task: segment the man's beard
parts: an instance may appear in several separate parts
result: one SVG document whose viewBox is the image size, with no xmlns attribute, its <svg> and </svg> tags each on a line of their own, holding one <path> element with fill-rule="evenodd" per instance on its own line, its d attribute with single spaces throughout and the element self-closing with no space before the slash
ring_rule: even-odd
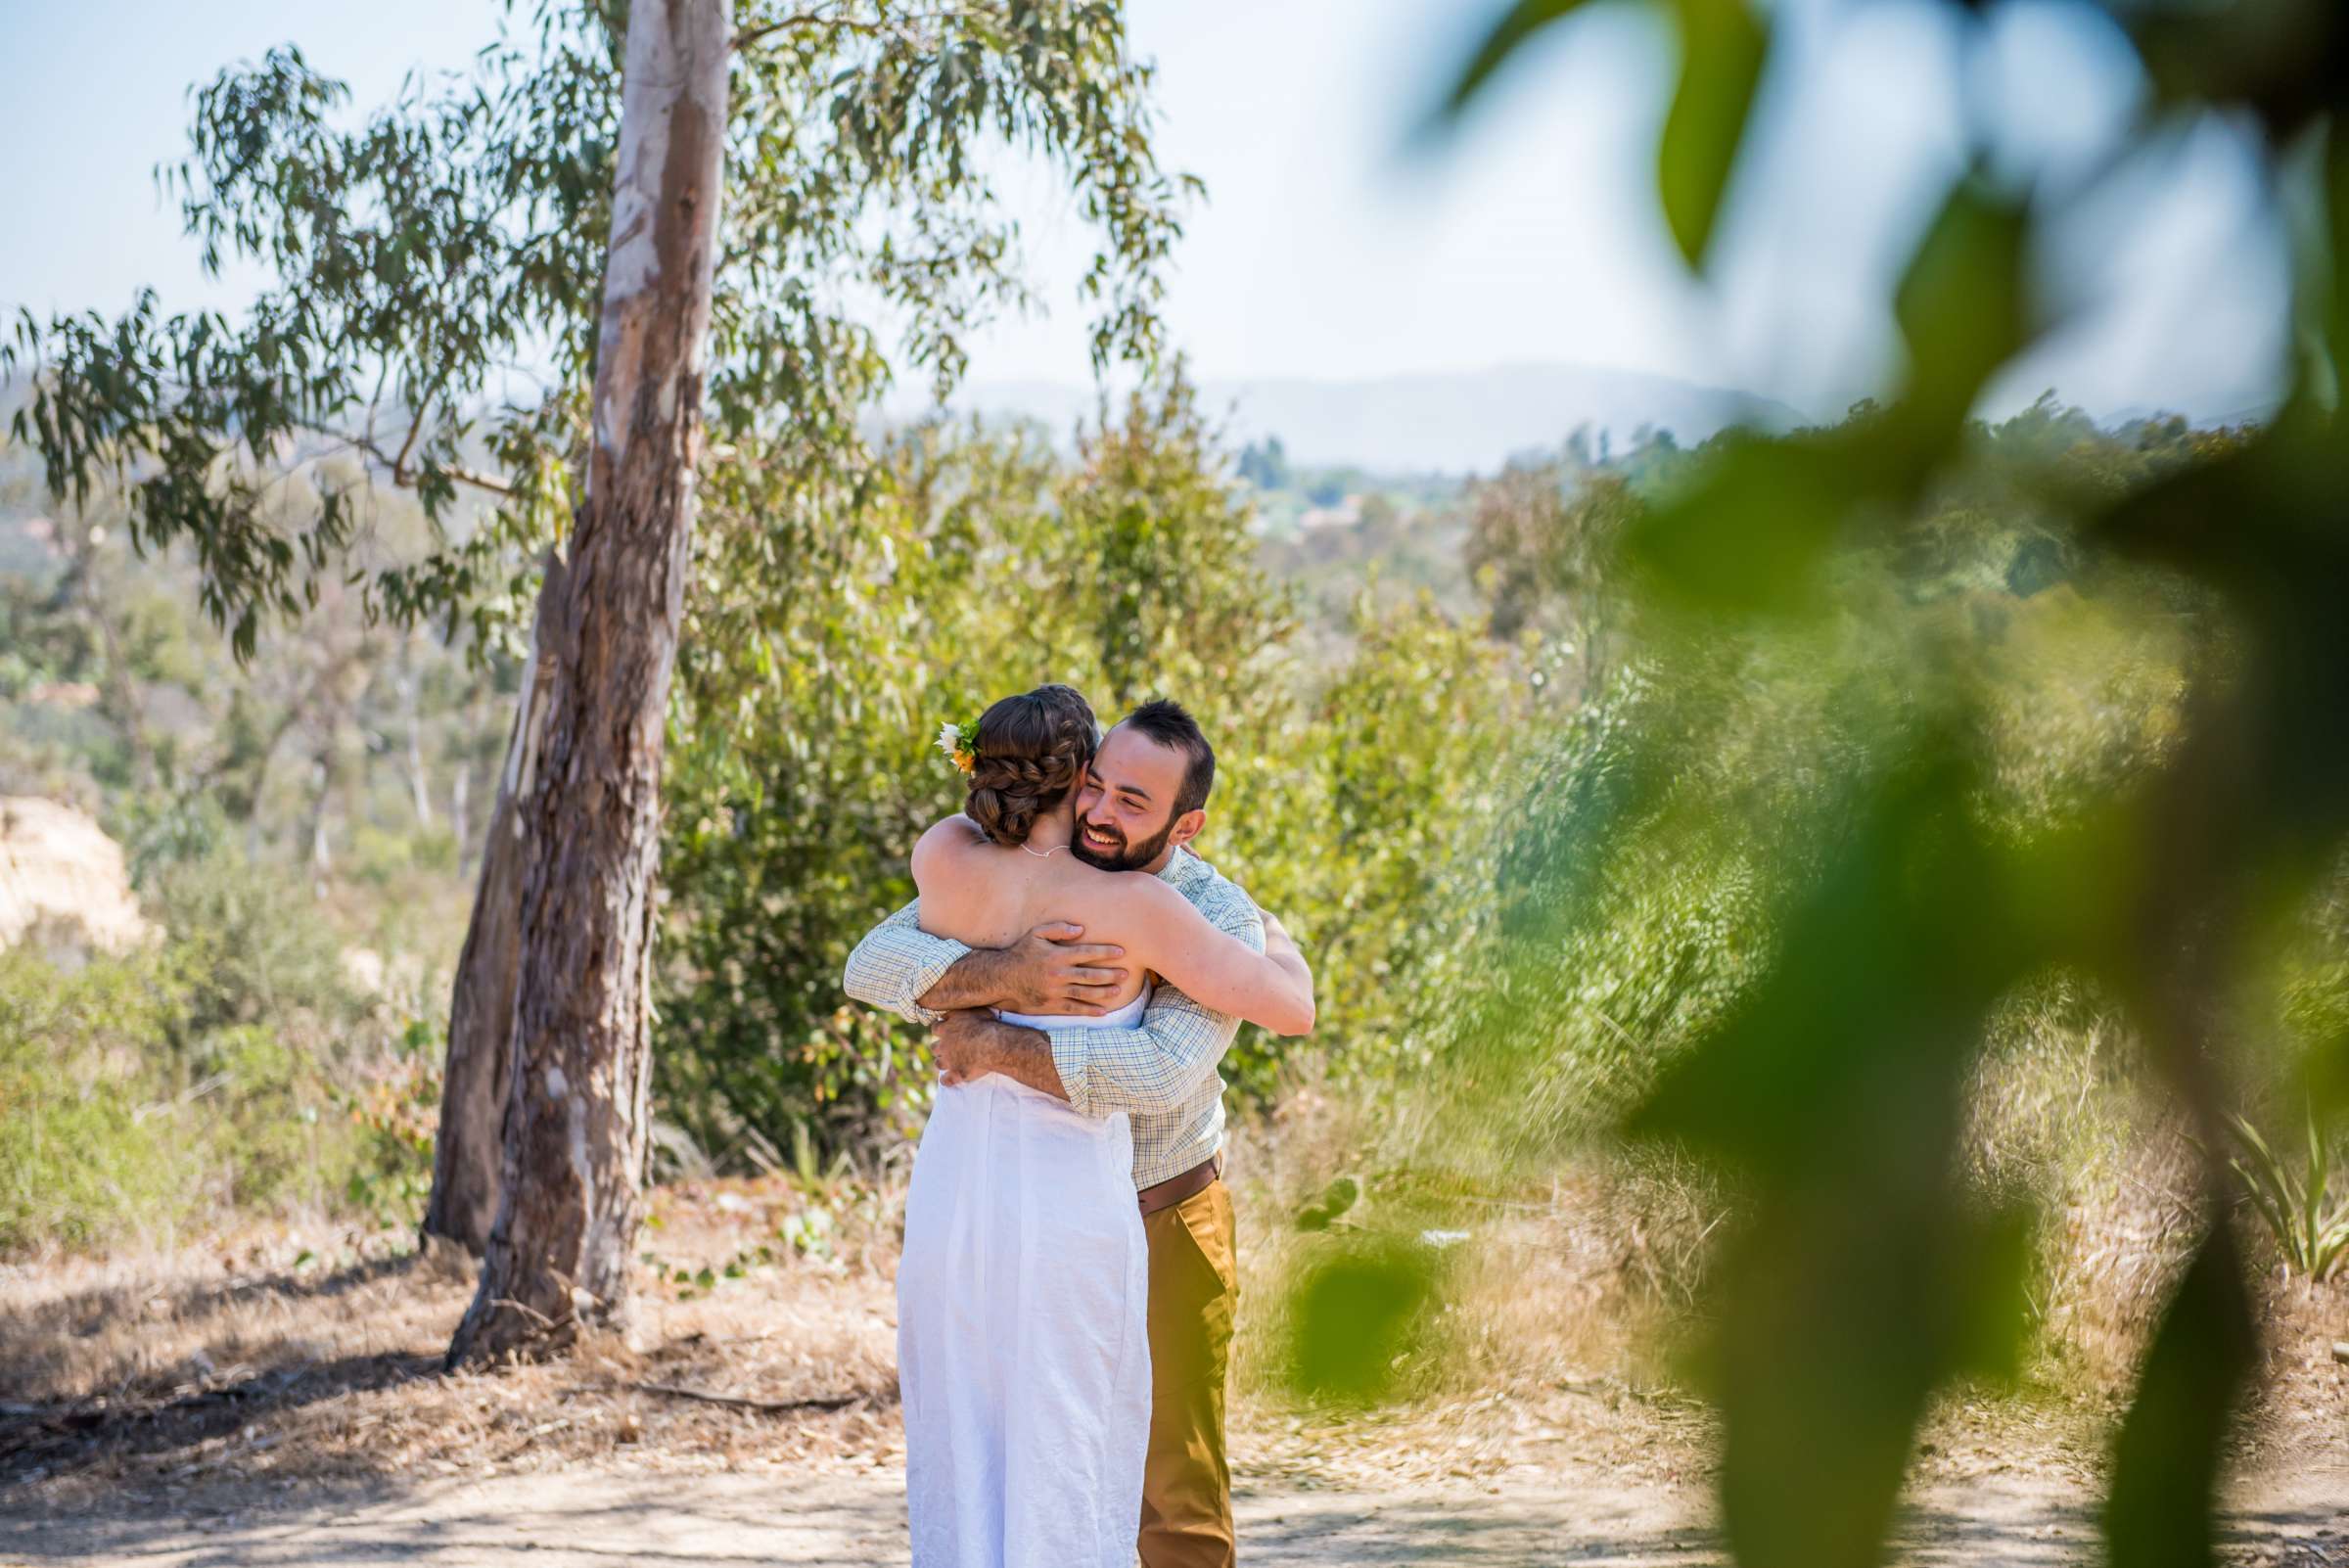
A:
<svg viewBox="0 0 2349 1568">
<path fill-rule="evenodd" d="M 1121 836 L 1116 850 L 1104 852 L 1091 848 L 1086 837 L 1088 824 L 1080 818 L 1072 835 L 1071 852 L 1076 858 L 1097 869 L 1116 872 L 1140 870 L 1150 864 L 1165 851 L 1174 826 L 1173 819 L 1157 834 L 1139 846 L 1128 845 Z M 1115 834 L 1116 828 L 1100 829 Z"/>
</svg>

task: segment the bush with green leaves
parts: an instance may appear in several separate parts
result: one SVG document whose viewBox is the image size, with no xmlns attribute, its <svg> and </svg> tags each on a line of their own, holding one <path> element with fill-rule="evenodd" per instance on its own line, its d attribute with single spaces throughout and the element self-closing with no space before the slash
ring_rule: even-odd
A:
<svg viewBox="0 0 2349 1568">
<path fill-rule="evenodd" d="M 148 953 L 121 960 L 98 958 L 71 973 L 32 950 L 0 951 L 0 1252 L 18 1252 L 43 1245 L 90 1246 L 134 1228 L 167 1231 L 190 1213 L 200 1198 L 199 1158 L 181 1084 L 155 1052 L 185 996 L 184 981 L 167 957 Z"/>
<path fill-rule="evenodd" d="M 1620 651 L 1602 685 L 1569 693 L 1574 705 L 1535 727 L 1496 862 L 1497 941 L 1471 966 L 1454 1045 L 1474 1055 L 1481 1089 L 1505 1081 L 1521 1102 L 1505 1122 L 1510 1148 L 1569 1144 L 1614 1126 L 1681 1050 L 1723 1019 L 1778 941 L 1773 906 L 1818 874 L 1848 827 L 1852 783 L 1887 766 L 1931 719 L 1931 694 L 1958 687 L 1982 716 L 1975 805 L 2000 834 L 2018 844 L 2152 766 L 2175 737 L 2191 625 L 2203 602 L 2151 576 L 2050 547 L 2049 491 L 2119 492 L 2235 438 L 2159 422 L 2107 434 L 2069 408 L 2046 400 L 2005 423 L 1972 430 L 1966 454 L 1885 542 L 1844 551 L 1827 564 L 1833 607 L 1811 619 L 1726 629 L 1654 600 L 1639 561 L 1622 558 L 1623 539 L 1683 494 L 1740 437 L 1664 455 L 1642 449 L 1635 484 L 1629 464 L 1529 461 L 1473 496 L 1483 590 L 1531 642 L 1524 666 L 1540 675 L 1584 662 L 1593 639 Z M 1846 438 L 1883 416 L 1865 405 L 1818 439 Z"/>
<path fill-rule="evenodd" d="M 1822 561 L 1819 612 L 1727 626 L 1656 596 L 1637 556 L 1611 561 L 1613 599 L 1579 604 L 1606 576 L 1485 573 L 1534 641 L 1525 668 L 1549 671 L 1591 623 L 1614 628 L 1625 656 L 1607 684 L 1533 724 L 1493 863 L 1495 915 L 1461 961 L 1434 1071 L 1408 1088 L 1418 1114 L 1391 1119 L 1368 1173 L 1383 1191 L 1465 1181 L 1508 1191 L 1601 1147 L 1713 1038 L 1746 1027 L 1796 939 L 1819 942 L 1789 915 L 1859 873 L 1867 798 L 1960 702 L 1976 726 L 1951 768 L 1968 782 L 1929 818 L 1977 841 L 2014 877 L 2101 801 L 2143 787 L 2178 745 L 2188 674 L 2215 609 L 2193 585 L 2077 548 L 2048 496 L 2129 493 L 2245 439 L 2160 420 L 2110 433 L 2046 400 L 2009 422 L 1971 430 L 1966 451 L 1902 525 Z M 2014 973 L 1983 1002 L 1983 1027 L 1960 1035 L 1950 1104 L 1970 1104 L 1959 1184 L 1975 1216 L 2112 1211 L 2147 1174 L 2176 1175 L 2177 1112 L 2129 1074 L 2137 1039 L 2125 996 L 2073 965 Z M 2248 945 L 2272 954 L 2277 972 L 2254 990 L 2285 1002 L 2246 1037 L 2276 1040 L 2250 1086 L 2287 1088 L 2324 1065 L 2349 1008 L 2336 888 Z M 1635 485 L 1552 465 L 1533 505 L 1486 524 L 1525 563 L 1538 563 L 1588 517 L 1571 485 L 1607 484 L 1620 531 L 1635 533 L 1694 484 L 1734 438 L 1647 464 Z M 1837 933 L 1802 1004 L 1816 1010 L 1882 985 L 1866 923 Z M 1984 1244 L 2026 1236 L 2041 1312 L 2052 1279 L 2070 1294 L 2090 1289 L 2077 1232 L 2055 1224 L 1983 1233 Z M 1800 1061 L 1740 1084 L 1742 1126 L 1794 1118 L 1776 1095 L 1827 1067 Z M 1913 1033 L 1931 1019 L 1926 967 L 1912 1010 L 1896 1007 L 1876 1027 Z M 1607 1154 L 1603 1169 L 1635 1172 L 1669 1149 L 1640 1144 Z M 2004 896 L 2057 907 L 2080 889 L 2025 883 Z M 1751 1190 L 1729 1180 L 1707 1212 L 1747 1215 Z M 1903 895 L 1933 896 L 1929 858 L 1900 872 Z M 1961 927 L 1947 940 L 1953 963 L 1998 933 Z M 1690 1253 L 1691 1288 L 1726 1256 L 1714 1246 Z M 1863 407 L 1848 425 L 1803 438 L 1840 440 L 1882 415 Z M 2305 1181 L 2269 1207 L 2308 1218 Z M 2097 1324 L 2144 1332 L 2142 1315 L 2117 1323 L 2099 1299 Z M 1958 908 L 1980 893 L 1955 881 L 1940 894 Z M 2072 1349 L 2052 1330 L 2037 1348 L 2062 1356 Z"/>
<path fill-rule="evenodd" d="M 1724 1424 L 1719 1485 L 1727 1545 L 1747 1568 L 1865 1568 L 1882 1559 L 1918 1426 L 1937 1392 L 2008 1365 L 2027 1314 L 2028 1216 L 1984 1205 L 1965 1179 L 1965 1104 L 1989 1029 L 2016 989 L 2058 967 L 2083 973 L 2126 1010 L 2138 1075 L 2175 1096 L 2202 1147 L 2192 1247 L 2173 1281 L 2117 1431 L 2100 1525 L 2115 1568 L 2215 1559 L 2214 1513 L 2235 1409 L 2264 1359 L 2222 1154 L 2226 1115 L 2267 1043 L 2228 1014 L 2265 980 L 2264 918 L 2318 899 L 2349 837 L 2349 731 L 2329 718 L 2349 705 L 2349 479 L 2340 396 L 2349 348 L 2349 15 L 2336 6 L 2241 0 L 2188 6 L 2102 3 L 2080 8 L 2140 72 L 2141 99 L 2075 178 L 2063 178 L 1980 97 L 1953 116 L 1964 150 L 1883 299 L 1905 352 L 1885 404 L 1831 430 L 1731 437 L 1651 499 L 1623 540 L 1645 605 L 1685 628 L 1684 641 L 1818 643 L 1857 619 L 1874 627 L 1855 651 L 1920 675 L 1828 790 L 1830 831 L 1782 835 L 1785 877 L 1769 891 L 1767 952 L 1734 1000 L 1661 1069 L 1621 1130 L 1705 1161 L 1739 1191 L 1702 1362 Z M 2178 439 L 2177 459 L 2110 484 L 2038 485 L 2047 536 L 2007 556 L 2010 592 L 2132 577 L 2144 606 L 2178 619 L 2176 675 L 2151 726 L 2085 715 L 2117 743 L 2065 779 L 2050 819 L 2017 822 L 1999 766 L 2010 750 L 1994 665 L 1949 611 L 1885 618 L 1869 562 L 1932 540 L 1913 526 L 1976 442 L 1970 415 L 2003 371 L 2108 302 L 2094 290 L 2048 290 L 2043 262 L 2126 181 L 2162 164 L 2179 138 L 2223 123 L 2260 171 L 2261 221 L 2296 260 L 2263 326 L 2290 345 L 2283 401 L 2258 429 Z M 1642 8 L 1680 39 L 1678 82 L 1656 142 L 1656 208 L 1692 273 L 1714 271 L 1731 183 L 1769 158 L 1747 145 L 1756 104 L 1800 86 L 1819 52 L 1779 47 L 1816 19 L 1743 0 L 1658 0 Z M 1583 9 L 1575 0 L 1497 3 L 1433 117 L 1448 126 Z M 1953 0 L 1929 6 L 1959 72 L 1986 65 L 2010 8 Z M 1664 809 L 1685 735 L 1664 733 L 1630 771 Z M 2335 1097 L 2349 1077 L 2349 1035 L 2313 1046 L 2308 1078 Z"/>
<path fill-rule="evenodd" d="M 1259 696 L 1256 711 L 1231 715 L 1240 743 L 1220 754 L 1218 834 L 1209 853 L 1291 927 L 1314 967 L 1318 1023 L 1313 1039 L 1300 1045 L 1245 1029 L 1225 1072 L 1251 1100 L 1268 1101 L 1291 1050 L 1306 1049 L 1343 1073 L 1379 1081 L 1421 1071 L 1433 1063 L 1452 1003 L 1471 984 L 1477 938 L 1495 915 L 1494 853 L 1512 807 L 1511 788 L 1521 754 L 1536 734 L 1534 694 L 1513 650 L 1493 643 L 1479 623 L 1456 621 L 1423 595 L 1382 609 L 1367 591 L 1357 604 L 1347 658 L 1308 685 L 1295 705 Z"/>
<path fill-rule="evenodd" d="M 808 534 L 834 593 L 777 596 L 740 630 L 771 653 L 687 670 L 673 743 L 666 872 L 671 920 L 658 1054 L 666 1112 L 713 1149 L 772 1161 L 808 1119 L 837 1146 L 927 1105 L 923 1032 L 845 1001 L 838 985 L 848 951 L 870 925 L 912 894 L 905 858 L 921 829 L 959 807 L 962 782 L 933 748 L 940 722 L 972 717 L 995 697 L 1057 679 L 1089 694 L 1105 721 L 1161 692 L 1189 705 L 1219 749 L 1219 779 L 1201 851 L 1288 923 L 1315 961 L 1322 1003 L 1319 1047 L 1369 1057 L 1425 1047 L 1405 1043 L 1479 907 L 1470 868 L 1495 817 L 1522 688 L 1503 650 L 1422 602 L 1361 617 L 1355 657 L 1334 672 L 1309 669 L 1296 655 L 1290 598 L 1259 570 L 1250 516 L 1179 373 L 1103 414 L 1063 462 L 1025 431 L 927 427 L 900 439 L 876 501 Z M 1250 1030 L 1226 1067 L 1248 1093 L 1269 1091 L 1285 1047 Z"/>
<path fill-rule="evenodd" d="M 300 884 L 202 835 L 193 855 L 140 857 L 143 908 L 162 934 L 145 946 L 65 968 L 30 946 L 0 953 L 0 1251 L 102 1245 L 131 1234 L 163 1235 L 184 1222 L 298 1207 L 365 1213 L 397 1229 L 413 1223 L 429 1168 L 434 1031 L 399 1027 L 379 1004 L 355 994 L 343 972 L 337 939 Z"/>
<path fill-rule="evenodd" d="M 2349 1200 L 2333 1189 L 2334 1159 L 2326 1130 L 2320 1126 L 2312 1105 L 2306 1111 L 2298 1146 L 2280 1154 L 2248 1119 L 2236 1113 L 2228 1119 L 2234 1141 L 2229 1164 L 2240 1179 L 2246 1199 L 2264 1226 L 2285 1268 L 2312 1281 L 2327 1280 L 2349 1256 Z"/>
</svg>

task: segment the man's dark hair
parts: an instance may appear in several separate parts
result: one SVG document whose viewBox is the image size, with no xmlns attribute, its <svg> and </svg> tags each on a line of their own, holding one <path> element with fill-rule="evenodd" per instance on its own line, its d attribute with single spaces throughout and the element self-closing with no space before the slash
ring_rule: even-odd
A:
<svg viewBox="0 0 2349 1568">
<path fill-rule="evenodd" d="M 1144 703 L 1122 720 L 1156 743 L 1184 752 L 1188 761 L 1170 821 L 1205 806 L 1213 787 L 1216 768 L 1214 751 L 1194 718 L 1178 703 L 1160 697 Z"/>
</svg>

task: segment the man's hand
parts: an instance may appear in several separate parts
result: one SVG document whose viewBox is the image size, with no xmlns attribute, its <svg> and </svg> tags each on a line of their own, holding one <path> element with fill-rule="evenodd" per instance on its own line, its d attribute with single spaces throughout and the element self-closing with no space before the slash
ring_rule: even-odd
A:
<svg viewBox="0 0 2349 1568">
<path fill-rule="evenodd" d="M 933 1052 L 942 1084 L 964 1084 L 987 1073 L 991 1032 L 1000 1027 L 1000 1021 L 982 1009 L 949 1011 L 935 1027 Z"/>
<path fill-rule="evenodd" d="M 1069 1014 L 1099 1017 L 1111 1010 L 1110 1000 L 1126 980 L 1122 945 L 1081 943 L 1083 927 L 1070 922 L 1051 922 L 1035 928 L 1004 952 L 1006 1000 L 995 1004 L 1011 1011 L 1034 1014 Z"/>
<path fill-rule="evenodd" d="M 1004 1022 L 980 1009 L 949 1012 L 937 1026 L 932 1048 L 943 1085 L 957 1085 L 990 1073 L 999 1074 L 1064 1100 L 1068 1097 L 1052 1060 L 1049 1037 L 1036 1030 Z"/>
<path fill-rule="evenodd" d="M 991 1006 L 1017 1012 L 1091 1017 L 1106 1014 L 1126 976 L 1121 945 L 1082 943 L 1082 927 L 1069 922 L 1051 922 L 1038 926 L 1005 948 L 975 948 L 960 958 L 919 1001 L 934 1012 Z"/>
</svg>

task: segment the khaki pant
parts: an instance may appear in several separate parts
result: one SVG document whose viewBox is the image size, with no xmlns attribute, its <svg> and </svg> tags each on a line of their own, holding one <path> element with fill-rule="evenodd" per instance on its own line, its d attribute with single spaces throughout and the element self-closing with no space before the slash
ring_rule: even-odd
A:
<svg viewBox="0 0 2349 1568">
<path fill-rule="evenodd" d="M 1238 1291 L 1234 1215 L 1228 1191 L 1220 1179 L 1175 1206 L 1143 1217 L 1148 1246 L 1148 1338 L 1152 1363 L 1152 1412 L 1138 1547 L 1143 1568 L 1228 1568 L 1237 1561 L 1224 1429 L 1226 1373 Z"/>
</svg>

